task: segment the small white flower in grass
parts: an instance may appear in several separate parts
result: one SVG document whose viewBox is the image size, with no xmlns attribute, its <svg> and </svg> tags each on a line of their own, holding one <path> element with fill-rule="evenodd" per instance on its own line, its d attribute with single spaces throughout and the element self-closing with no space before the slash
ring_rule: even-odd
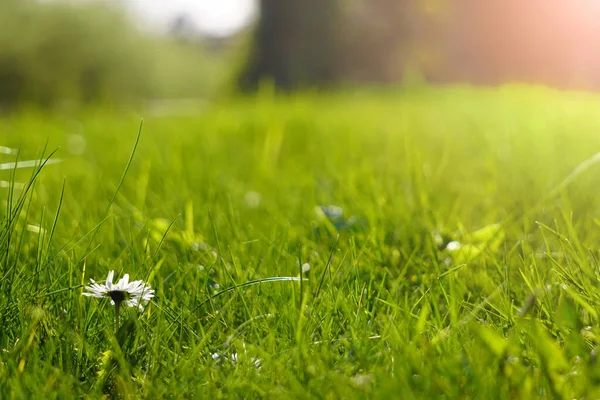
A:
<svg viewBox="0 0 600 400">
<path fill-rule="evenodd" d="M 84 287 L 88 291 L 81 293 L 85 296 L 100 298 L 110 298 L 111 304 L 115 306 L 116 323 L 117 329 L 119 324 L 119 312 L 121 303 L 125 302 L 128 307 L 136 307 L 143 309 L 142 302 L 147 302 L 153 298 L 155 291 L 146 283 L 140 280 L 129 282 L 129 274 L 125 274 L 116 284 L 113 284 L 114 272 L 112 269 L 108 274 L 105 284 L 99 284 L 91 278 L 91 285 Z"/>
<path fill-rule="evenodd" d="M 454 251 L 459 250 L 462 246 L 460 242 L 456 241 L 452 241 L 448 243 L 445 249 L 449 251 Z"/>
<path fill-rule="evenodd" d="M 104 285 L 99 284 L 90 278 L 91 285 L 84 288 L 89 292 L 82 293 L 85 296 L 100 298 L 106 297 L 111 299 L 111 305 L 125 301 L 126 306 L 143 308 L 141 302 L 151 300 L 154 296 L 155 291 L 147 284 L 140 280 L 129 282 L 129 274 L 125 274 L 116 284 L 113 284 L 114 271 L 110 271 Z"/>
<path fill-rule="evenodd" d="M 236 366 L 238 363 L 238 353 L 232 353 L 228 358 L 226 355 L 222 355 L 218 353 L 212 353 L 211 356 L 212 360 L 218 363 L 218 364 L 222 364 L 223 360 L 229 361 L 232 366 Z M 262 365 L 262 359 L 255 357 L 250 357 L 250 361 L 256 369 L 260 370 Z"/>
<path fill-rule="evenodd" d="M 301 267 L 301 272 L 305 274 L 306 274 L 310 271 L 310 267 L 311 268 L 309 263 L 304 263 Z"/>
</svg>

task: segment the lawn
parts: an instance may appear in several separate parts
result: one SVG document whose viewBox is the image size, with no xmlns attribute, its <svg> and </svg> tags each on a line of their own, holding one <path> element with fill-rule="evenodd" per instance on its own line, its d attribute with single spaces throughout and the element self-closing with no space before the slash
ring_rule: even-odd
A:
<svg viewBox="0 0 600 400">
<path fill-rule="evenodd" d="M 195 114 L 177 115 L 112 109 L 46 113 L 29 110 L 0 118 L 0 144 L 19 150 L 19 161 L 45 157 L 62 162 L 37 168 L 0 170 L 2 207 L 0 242 L 0 398 L 220 398 L 599 398 L 600 370 L 596 347 L 600 339 L 600 164 L 600 96 L 515 86 L 490 89 L 458 87 L 362 91 L 280 97 L 264 94 L 209 104 Z M 103 284 L 110 270 L 150 284 L 156 296 L 141 309 L 122 306 L 118 327 L 110 300 L 81 296 L 91 279 Z M 15 162 L 15 155 L 2 155 L 3 163 Z"/>
</svg>

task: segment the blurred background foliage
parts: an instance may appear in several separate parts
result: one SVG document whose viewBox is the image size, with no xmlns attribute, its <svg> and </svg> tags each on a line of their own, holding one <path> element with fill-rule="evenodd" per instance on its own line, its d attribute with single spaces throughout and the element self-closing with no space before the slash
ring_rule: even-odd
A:
<svg viewBox="0 0 600 400">
<path fill-rule="evenodd" d="M 151 35 L 136 28 L 121 9 L 97 2 L 39 2 L 32 0 L 0 0 L 0 102 L 5 109 L 19 105 L 31 104 L 43 107 L 66 106 L 80 104 L 123 104 L 150 98 L 175 98 L 205 96 L 217 90 L 225 80 L 223 65 L 228 61 L 229 53 L 210 54 L 201 44 L 181 39 L 175 35 Z"/>
<path fill-rule="evenodd" d="M 121 104 L 153 99 L 205 98 L 238 90 L 252 91 L 265 84 L 284 90 L 312 87 L 329 88 L 340 85 L 369 82 L 390 83 L 402 80 L 404 66 L 414 67 L 414 55 L 421 57 L 428 52 L 423 43 L 414 40 L 426 14 L 420 0 L 354 0 L 343 3 L 337 0 L 257 0 L 260 15 L 252 25 L 226 38 L 199 34 L 190 17 L 184 14 L 174 18 L 166 32 L 155 32 L 139 29 L 132 17 L 125 12 L 127 1 L 121 2 L 46 0 L 0 0 L 0 104 L 5 109 L 24 104 L 45 107 L 87 104 Z M 420 55 L 410 49 L 418 46 Z"/>
<path fill-rule="evenodd" d="M 513 82 L 542 84 L 560 88 L 594 90 L 599 87 L 600 52 L 595 51 L 600 44 L 600 26 L 596 22 L 600 7 L 590 0 L 578 2 L 532 0 L 526 3 L 515 0 L 331 0 L 255 0 L 259 17 L 230 35 L 216 36 L 200 31 L 189 14 L 183 12 L 172 20 L 165 31 L 142 29 L 127 8 L 134 0 L 111 1 L 75 0 L 0 0 L 0 102 L 3 110 L 24 104 L 46 107 L 71 105 L 146 103 L 172 99 L 206 99 L 241 91 L 253 91 L 265 85 L 286 91 L 309 88 L 325 89 L 362 85 L 396 85 L 401 82 L 460 83 L 491 85 Z"/>
</svg>

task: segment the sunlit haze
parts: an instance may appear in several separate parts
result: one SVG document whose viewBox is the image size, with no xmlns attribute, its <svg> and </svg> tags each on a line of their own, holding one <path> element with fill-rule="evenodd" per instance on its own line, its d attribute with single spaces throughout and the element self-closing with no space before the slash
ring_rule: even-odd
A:
<svg viewBox="0 0 600 400">
<path fill-rule="evenodd" d="M 199 31 L 218 36 L 226 36 L 232 34 L 248 25 L 254 18 L 258 10 L 257 0 L 133 0 L 126 0 L 129 9 L 145 24 L 152 29 L 163 30 L 176 18 L 184 15 L 193 22 Z"/>
</svg>

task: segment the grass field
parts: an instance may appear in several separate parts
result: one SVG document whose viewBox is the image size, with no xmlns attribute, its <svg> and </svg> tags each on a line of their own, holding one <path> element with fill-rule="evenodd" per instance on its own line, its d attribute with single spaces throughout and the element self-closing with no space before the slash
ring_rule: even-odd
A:
<svg viewBox="0 0 600 400">
<path fill-rule="evenodd" d="M 62 163 L 0 172 L 13 189 L 4 188 L 0 246 L 0 398 L 220 398 L 600 398 L 600 363 L 597 359 L 600 294 L 600 164 L 600 96 L 509 86 L 496 89 L 447 88 L 377 91 L 275 98 L 267 94 L 213 105 L 197 116 L 157 116 L 121 111 L 92 110 L 76 114 L 24 112 L 0 119 L 0 144 L 20 149 L 19 160 L 34 159 L 58 149 L 52 157 Z M 81 296 L 90 278 L 103 283 L 109 270 L 148 282 L 157 293 L 144 309 L 122 308 L 117 333 L 111 301 Z M 12 181 L 27 185 L 36 171 L 40 173 L 29 191 L 13 185 Z M 129 164 L 141 118 L 144 126 Z M 15 156 L 3 155 L 4 162 L 15 161 Z"/>
</svg>

